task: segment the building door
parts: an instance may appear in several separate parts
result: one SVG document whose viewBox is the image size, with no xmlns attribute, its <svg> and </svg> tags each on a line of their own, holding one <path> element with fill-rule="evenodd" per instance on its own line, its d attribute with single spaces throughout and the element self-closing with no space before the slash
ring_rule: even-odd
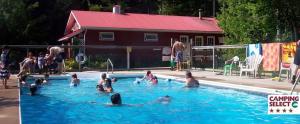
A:
<svg viewBox="0 0 300 124">
<path fill-rule="evenodd" d="M 191 48 L 189 40 L 189 36 L 187 35 L 180 35 L 180 40 L 183 44 L 184 42 L 185 47 L 186 47 L 183 53 L 183 60 L 185 61 L 189 60 L 190 54 L 190 52 L 189 52 Z"/>
</svg>

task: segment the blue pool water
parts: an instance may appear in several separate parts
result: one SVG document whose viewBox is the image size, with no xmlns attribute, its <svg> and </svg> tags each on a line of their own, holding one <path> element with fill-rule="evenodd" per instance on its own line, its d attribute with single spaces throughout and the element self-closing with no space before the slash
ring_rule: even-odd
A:
<svg viewBox="0 0 300 124">
<path fill-rule="evenodd" d="M 133 83 L 136 78 L 129 78 L 119 79 L 113 86 L 115 92 L 121 93 L 123 104 L 135 104 L 139 106 L 108 107 L 104 104 L 110 103 L 110 94 L 97 93 L 95 87 L 99 78 L 89 78 L 81 77 L 81 83 L 79 87 L 70 88 L 68 80 L 51 80 L 49 84 L 42 87 L 40 95 L 34 96 L 29 96 L 27 89 L 23 88 L 23 93 L 21 96 L 21 101 L 22 123 L 25 124 L 109 124 L 180 124 L 184 123 L 199 124 L 249 124 L 274 123 L 287 124 L 295 124 L 300 123 L 300 116 L 292 115 L 267 115 L 267 99 L 266 95 L 256 95 L 234 90 L 203 86 L 197 89 L 190 89 L 182 88 L 184 84 L 175 81 L 167 82 L 160 78 L 159 84 L 155 86 L 143 83 L 138 85 Z M 158 97 L 168 95 L 172 97 L 170 104 L 162 104 L 154 102 Z"/>
</svg>

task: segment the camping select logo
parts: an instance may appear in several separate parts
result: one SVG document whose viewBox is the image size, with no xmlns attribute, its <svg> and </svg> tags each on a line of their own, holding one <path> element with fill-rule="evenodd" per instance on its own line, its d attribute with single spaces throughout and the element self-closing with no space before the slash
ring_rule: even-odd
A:
<svg viewBox="0 0 300 124">
<path fill-rule="evenodd" d="M 298 104 L 299 104 L 299 99 L 300 95 L 268 95 L 268 114 L 300 114 L 300 108 Z"/>
</svg>

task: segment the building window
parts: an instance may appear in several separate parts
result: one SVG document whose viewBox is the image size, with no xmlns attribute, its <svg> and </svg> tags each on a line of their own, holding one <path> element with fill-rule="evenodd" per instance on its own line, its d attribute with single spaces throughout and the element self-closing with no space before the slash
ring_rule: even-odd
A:
<svg viewBox="0 0 300 124">
<path fill-rule="evenodd" d="M 208 36 L 207 39 L 207 46 L 214 46 L 215 44 L 215 37 L 213 36 Z"/>
<path fill-rule="evenodd" d="M 155 33 L 145 33 L 144 36 L 144 41 L 158 41 L 158 35 Z"/>
<path fill-rule="evenodd" d="M 189 38 L 188 39 L 188 35 L 180 35 L 180 41 L 184 43 L 187 43 Z"/>
<path fill-rule="evenodd" d="M 158 34 L 156 33 L 145 33 L 144 36 L 144 41 L 158 41 Z"/>
<path fill-rule="evenodd" d="M 100 32 L 99 36 L 99 40 L 106 41 L 114 41 L 114 32 Z"/>
<path fill-rule="evenodd" d="M 203 36 L 195 36 L 195 39 L 194 46 L 203 46 L 204 45 L 203 40 Z"/>
</svg>

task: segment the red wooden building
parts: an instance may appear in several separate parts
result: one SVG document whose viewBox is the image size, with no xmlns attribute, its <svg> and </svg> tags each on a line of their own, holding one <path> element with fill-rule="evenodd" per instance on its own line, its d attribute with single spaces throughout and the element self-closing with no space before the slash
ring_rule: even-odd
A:
<svg viewBox="0 0 300 124">
<path fill-rule="evenodd" d="M 213 45 L 218 45 L 223 44 L 223 37 L 224 35 L 222 29 L 219 27 L 216 18 L 179 16 L 157 15 L 126 13 L 120 13 L 120 6 L 115 6 L 112 12 L 79 11 L 75 10 L 71 11 L 65 30 L 65 36 L 59 39 L 59 41 L 66 41 L 72 44 L 72 38 L 75 37 L 81 41 L 81 44 L 87 46 L 82 50 L 86 55 L 109 54 L 118 54 L 119 60 L 115 60 L 114 63 L 119 62 L 128 63 L 127 67 L 138 67 L 141 62 L 145 66 L 157 66 L 157 64 L 162 62 L 162 47 L 170 47 L 172 42 L 176 39 L 186 43 L 190 50 L 190 43 L 192 46 Z M 107 49 L 102 48 L 97 50 L 96 46 L 101 47 L 107 47 Z M 188 52 L 185 56 L 190 56 Z"/>
</svg>

